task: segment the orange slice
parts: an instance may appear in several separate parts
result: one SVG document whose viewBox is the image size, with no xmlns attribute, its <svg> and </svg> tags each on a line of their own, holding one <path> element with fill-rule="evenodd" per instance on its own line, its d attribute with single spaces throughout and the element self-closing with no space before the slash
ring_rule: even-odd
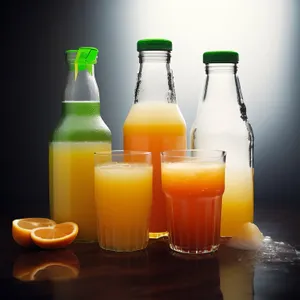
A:
<svg viewBox="0 0 300 300">
<path fill-rule="evenodd" d="M 66 248 L 61 250 L 51 251 L 29 252 L 21 254 L 14 262 L 13 271 L 13 277 L 19 280 L 24 281 L 55 280 L 71 279 L 79 276 L 80 268 L 80 264 L 76 254 Z"/>
<path fill-rule="evenodd" d="M 17 219 L 12 222 L 12 235 L 14 240 L 20 245 L 24 247 L 29 247 L 34 245 L 31 238 L 31 231 L 36 228 L 52 226 L 56 224 L 53 220 L 45 218 L 25 218 L 21 219 Z"/>
<path fill-rule="evenodd" d="M 63 248 L 72 243 L 76 237 L 78 233 L 78 227 L 76 223 L 70 222 L 64 222 L 66 223 L 57 224 L 51 227 L 42 227 L 33 229 L 31 233 L 31 237 L 34 243 L 38 246 L 45 249 L 52 249 Z"/>
</svg>

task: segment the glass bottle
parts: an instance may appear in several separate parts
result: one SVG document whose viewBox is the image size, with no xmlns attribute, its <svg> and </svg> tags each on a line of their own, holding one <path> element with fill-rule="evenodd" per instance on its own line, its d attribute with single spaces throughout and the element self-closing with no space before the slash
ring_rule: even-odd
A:
<svg viewBox="0 0 300 300">
<path fill-rule="evenodd" d="M 152 153 L 153 173 L 153 193 L 152 210 L 150 220 L 150 227 L 149 238 L 159 238 L 167 235 L 167 227 L 165 195 L 162 190 L 161 181 L 161 169 L 160 152 L 163 151 L 177 149 L 186 149 L 186 123 L 177 104 L 172 71 L 170 65 L 172 46 L 172 41 L 161 39 L 145 39 L 137 41 L 137 50 L 139 53 L 139 69 L 136 86 L 134 102 L 125 121 L 123 129 L 124 150 L 132 150 L 149 151 Z"/>
<path fill-rule="evenodd" d="M 226 165 L 225 188 L 222 205 L 221 236 L 226 237 L 230 237 L 234 235 L 245 222 L 253 222 L 254 206 L 254 186 L 253 177 L 254 173 L 253 164 L 254 137 L 252 128 L 248 120 L 237 73 L 237 67 L 239 59 L 238 53 L 233 51 L 215 51 L 203 53 L 203 61 L 205 65 L 206 77 L 203 98 L 199 101 L 197 116 L 191 130 L 191 148 L 196 149 L 218 149 L 227 151 Z"/>
<path fill-rule="evenodd" d="M 100 115 L 100 103 L 99 90 L 95 77 L 94 66 L 97 61 L 98 49 L 90 47 L 83 47 L 76 50 L 67 50 L 66 55 L 69 68 L 67 83 L 65 90 L 62 106 L 62 114 L 59 123 L 54 132 L 49 147 L 49 178 L 50 206 L 51 218 L 58 223 L 68 221 L 72 221 L 78 224 L 79 228 L 79 233 L 77 239 L 83 241 L 97 241 L 96 216 L 94 198 L 94 152 L 111 151 L 111 132 L 103 120 Z"/>
</svg>

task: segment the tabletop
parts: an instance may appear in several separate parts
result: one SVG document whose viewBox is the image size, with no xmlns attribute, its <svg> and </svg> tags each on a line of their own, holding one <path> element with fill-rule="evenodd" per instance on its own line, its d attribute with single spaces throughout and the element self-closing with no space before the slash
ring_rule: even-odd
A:
<svg viewBox="0 0 300 300">
<path fill-rule="evenodd" d="M 266 236 L 273 238 L 259 252 L 238 250 L 222 245 L 216 254 L 203 257 L 195 257 L 187 255 L 180 255 L 170 250 L 166 239 L 151 241 L 146 250 L 124 254 L 101 250 L 97 243 L 82 244 L 74 243 L 65 249 L 52 251 L 38 250 L 24 250 L 14 243 L 11 236 L 11 220 L 2 217 L 0 230 L 2 243 L 0 244 L 1 260 L 0 279 L 1 293 L 0 299 L 112 299 L 192 299 L 257 300 L 300 299 L 300 257 L 299 253 L 300 237 L 300 222 L 299 213 L 295 211 L 260 211 L 255 213 L 255 222 Z"/>
</svg>

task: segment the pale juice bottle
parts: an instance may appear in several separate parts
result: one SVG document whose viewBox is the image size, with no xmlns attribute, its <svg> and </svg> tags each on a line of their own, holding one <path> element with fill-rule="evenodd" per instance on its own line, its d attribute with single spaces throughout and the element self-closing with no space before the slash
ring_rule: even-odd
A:
<svg viewBox="0 0 300 300">
<path fill-rule="evenodd" d="M 94 72 L 94 66 L 96 63 L 98 51 L 97 48 L 83 47 L 76 50 L 68 50 L 66 53 L 69 69 L 68 80 L 62 105 L 62 116 L 58 125 L 54 132 L 49 148 L 50 190 L 50 204 L 51 218 L 58 223 L 68 221 L 72 221 L 78 224 L 79 228 L 78 241 L 97 241 L 97 227 L 95 206 L 94 199 L 94 152 L 111 151 L 111 132 L 103 120 L 100 115 L 100 104 L 99 91 Z"/>
<path fill-rule="evenodd" d="M 225 189 L 222 202 L 221 231 L 221 237 L 231 237 L 235 235 L 246 222 L 253 222 L 254 212 L 254 183 L 253 179 L 254 169 L 254 137 L 252 128 L 246 113 L 246 107 L 242 96 L 241 89 L 237 72 L 239 57 L 238 53 L 233 51 L 212 51 L 203 53 L 203 61 L 205 65 L 206 77 L 204 93 L 199 103 L 197 117 L 193 125 L 191 132 L 191 149 L 201 149 L 224 150 L 227 154 L 226 160 Z"/>
</svg>

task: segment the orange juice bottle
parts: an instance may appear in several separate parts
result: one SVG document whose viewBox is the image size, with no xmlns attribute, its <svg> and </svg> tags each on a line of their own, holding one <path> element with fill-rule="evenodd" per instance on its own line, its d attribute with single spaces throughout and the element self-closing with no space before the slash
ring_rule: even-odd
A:
<svg viewBox="0 0 300 300">
<path fill-rule="evenodd" d="M 162 190 L 161 179 L 161 171 L 160 152 L 168 150 L 186 149 L 186 123 L 177 104 L 174 86 L 172 71 L 170 67 L 170 63 L 172 47 L 172 42 L 164 39 L 146 39 L 137 41 L 137 50 L 139 53 L 139 68 L 134 103 L 124 123 L 123 132 L 124 150 L 130 150 L 149 151 L 152 153 L 153 175 L 153 189 L 152 208 L 150 220 L 149 238 L 159 238 L 167 235 L 166 206 L 165 196 Z"/>
</svg>

